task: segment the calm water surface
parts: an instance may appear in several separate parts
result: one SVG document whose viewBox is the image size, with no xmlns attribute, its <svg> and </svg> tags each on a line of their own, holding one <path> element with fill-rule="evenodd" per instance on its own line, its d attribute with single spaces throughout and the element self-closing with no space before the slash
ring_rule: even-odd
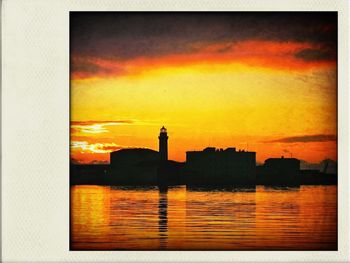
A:
<svg viewBox="0 0 350 263">
<path fill-rule="evenodd" d="M 262 186 L 258 186 L 254 189 L 222 189 L 210 190 L 181 187 L 170 188 L 168 193 L 159 193 L 158 188 L 138 188 L 99 186 L 72 186 L 71 191 L 71 250 L 211 250 L 337 250 L 337 186 L 302 186 L 298 188 L 269 188 Z"/>
</svg>

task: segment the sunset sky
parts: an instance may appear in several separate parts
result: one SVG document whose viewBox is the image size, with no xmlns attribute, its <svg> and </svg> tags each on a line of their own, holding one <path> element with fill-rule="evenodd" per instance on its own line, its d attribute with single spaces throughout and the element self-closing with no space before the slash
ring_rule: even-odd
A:
<svg viewBox="0 0 350 263">
<path fill-rule="evenodd" d="M 109 152 L 124 148 L 139 147 L 157 150 L 159 129 L 164 125 L 168 129 L 169 141 L 169 159 L 183 161 L 187 150 L 201 150 L 208 146 L 222 148 L 233 147 L 257 152 L 257 162 L 262 162 L 269 157 L 292 156 L 315 164 L 326 158 L 337 160 L 337 16 L 336 12 L 284 13 L 86 13 L 72 12 L 70 17 L 71 85 L 71 161 L 79 163 L 103 163 L 109 161 Z"/>
</svg>

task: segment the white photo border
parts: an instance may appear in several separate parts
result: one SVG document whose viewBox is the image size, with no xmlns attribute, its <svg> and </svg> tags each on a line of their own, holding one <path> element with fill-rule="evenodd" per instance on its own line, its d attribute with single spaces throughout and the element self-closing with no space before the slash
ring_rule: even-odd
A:
<svg viewBox="0 0 350 263">
<path fill-rule="evenodd" d="M 88 0 L 81 1 L 57 0 L 8 0 L 2 2 L 2 123 L 1 234 L 2 262 L 196 262 L 342 262 L 349 261 L 349 199 L 349 84 L 349 2 L 345 0 L 229 0 L 156 0 L 142 1 L 102 0 L 98 1 Z M 70 94 L 69 81 L 69 11 L 334 11 L 338 12 L 338 251 L 104 251 L 69 251 L 69 139 Z"/>
</svg>

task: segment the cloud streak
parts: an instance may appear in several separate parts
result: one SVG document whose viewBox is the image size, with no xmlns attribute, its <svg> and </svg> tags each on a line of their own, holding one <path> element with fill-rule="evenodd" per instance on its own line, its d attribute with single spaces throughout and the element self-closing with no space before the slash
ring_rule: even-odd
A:
<svg viewBox="0 0 350 263">
<path fill-rule="evenodd" d="M 122 13 L 114 12 L 101 14 L 92 12 L 76 13 L 71 14 L 71 70 L 73 79 L 116 77 L 139 74 L 146 70 L 164 66 L 183 66 L 201 63 L 220 63 L 237 62 L 253 66 L 283 69 L 301 70 L 317 66 L 335 65 L 337 51 L 337 12 L 295 12 L 291 13 L 267 12 L 251 13 L 247 12 L 207 13 Z"/>
<path fill-rule="evenodd" d="M 95 143 L 91 144 L 86 141 L 71 141 L 71 147 L 72 151 L 79 151 L 82 153 L 107 153 L 118 150 L 123 148 L 123 147 L 117 144 L 113 143 Z"/>
<path fill-rule="evenodd" d="M 109 131 L 106 127 L 109 126 L 128 125 L 133 123 L 133 121 L 129 120 L 118 120 L 114 121 L 72 121 L 71 124 L 71 133 L 75 133 L 80 132 L 94 134 L 110 132 Z"/>
<path fill-rule="evenodd" d="M 183 13 L 179 12 L 167 13 L 139 13 L 117 12 L 104 13 L 92 12 L 71 12 L 71 46 L 73 55 L 84 55 L 88 54 L 102 58 L 114 58 L 119 60 L 132 59 L 139 57 L 151 57 L 192 52 L 192 43 L 204 43 L 211 44 L 219 42 L 230 42 L 234 43 L 248 40 L 252 40 L 319 43 L 332 49 L 336 49 L 337 35 L 337 12 L 237 12 Z"/>
<path fill-rule="evenodd" d="M 73 79 L 97 78 L 116 77 L 141 74 L 146 71 L 164 67 L 181 67 L 186 66 L 236 63 L 250 66 L 286 70 L 293 70 L 302 71 L 317 67 L 331 67 L 336 65 L 335 59 L 327 55 L 329 51 L 324 51 L 321 46 L 311 43 L 291 41 L 289 42 L 257 40 L 248 40 L 235 43 L 231 42 L 220 42 L 212 44 L 204 43 L 195 43 L 191 44 L 191 51 L 183 54 L 170 54 L 154 57 L 139 57 L 127 60 L 123 60 L 112 58 L 85 57 L 73 58 L 73 64 L 77 64 L 72 69 L 72 75 Z"/>
<path fill-rule="evenodd" d="M 319 142 L 323 142 L 336 141 L 337 139 L 336 135 L 321 134 L 317 134 L 315 135 L 306 135 L 300 136 L 286 137 L 274 140 L 266 141 L 263 142 L 265 143 L 302 143 Z"/>
</svg>

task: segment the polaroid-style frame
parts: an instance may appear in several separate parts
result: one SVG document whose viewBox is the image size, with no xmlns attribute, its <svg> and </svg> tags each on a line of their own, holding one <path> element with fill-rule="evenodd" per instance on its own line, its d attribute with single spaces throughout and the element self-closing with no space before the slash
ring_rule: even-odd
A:
<svg viewBox="0 0 350 263">
<path fill-rule="evenodd" d="M 162 0 L 144 1 L 86 1 L 74 2 L 68 1 L 20 0 L 2 2 L 2 129 L 1 230 L 2 236 L 1 255 L 3 262 L 142 262 L 146 261 L 159 262 L 262 262 L 266 261 L 273 262 L 307 261 L 312 262 L 341 262 L 350 260 L 349 253 L 349 170 L 349 53 L 348 49 L 349 39 L 348 26 L 349 6 L 346 0 L 320 1 L 316 0 L 292 1 L 255 0 L 249 1 L 178 1 L 174 2 Z M 338 251 L 176 251 L 69 251 L 69 76 L 69 11 L 334 11 L 338 12 L 338 210 Z"/>
</svg>

